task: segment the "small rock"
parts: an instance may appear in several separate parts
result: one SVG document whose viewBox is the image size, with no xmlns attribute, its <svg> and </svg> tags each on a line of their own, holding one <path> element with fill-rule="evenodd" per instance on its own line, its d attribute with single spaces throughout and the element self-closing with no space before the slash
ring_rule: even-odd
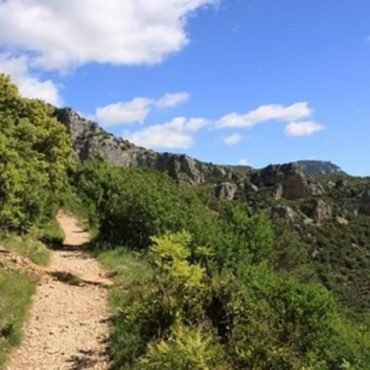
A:
<svg viewBox="0 0 370 370">
<path fill-rule="evenodd" d="M 343 217 L 339 217 L 339 215 L 336 219 L 339 224 L 344 225 L 348 225 L 349 223 L 349 221 Z"/>
</svg>

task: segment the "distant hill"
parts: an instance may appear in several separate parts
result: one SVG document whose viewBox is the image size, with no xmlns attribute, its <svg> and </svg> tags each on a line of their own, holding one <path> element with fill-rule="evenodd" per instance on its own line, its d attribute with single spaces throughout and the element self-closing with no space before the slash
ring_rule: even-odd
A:
<svg viewBox="0 0 370 370">
<path fill-rule="evenodd" d="M 338 166 L 329 161 L 311 160 L 302 160 L 297 162 L 301 167 L 304 172 L 309 175 L 318 176 L 327 176 L 334 175 L 347 176 L 349 175 L 345 172 Z"/>
</svg>

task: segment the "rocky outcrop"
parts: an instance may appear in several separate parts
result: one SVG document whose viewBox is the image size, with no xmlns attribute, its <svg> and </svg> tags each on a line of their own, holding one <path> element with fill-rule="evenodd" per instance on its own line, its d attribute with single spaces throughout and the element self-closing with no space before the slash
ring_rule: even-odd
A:
<svg viewBox="0 0 370 370">
<path fill-rule="evenodd" d="M 272 208 L 271 213 L 272 218 L 277 218 L 282 219 L 290 223 L 292 223 L 294 222 L 296 217 L 296 213 L 290 207 L 281 205 L 277 205 Z"/>
<path fill-rule="evenodd" d="M 55 109 L 55 117 L 66 126 L 71 136 L 74 150 L 78 159 L 82 162 L 101 154 L 110 164 L 123 167 L 136 166 L 160 171 L 168 174 L 177 181 L 190 183 L 195 185 L 207 182 L 232 182 L 240 185 L 249 184 L 258 191 L 259 187 L 270 187 L 270 194 L 277 200 L 284 198 L 293 200 L 307 197 L 313 195 L 321 194 L 323 190 L 321 186 L 317 185 L 306 176 L 305 171 L 312 172 L 312 163 L 303 162 L 280 165 L 271 165 L 260 171 L 253 170 L 250 166 L 224 166 L 201 162 L 183 154 L 160 153 L 137 146 L 124 139 L 118 138 L 106 132 L 95 122 L 84 118 L 69 108 Z M 335 168 L 326 163 L 316 161 L 316 168 L 319 163 L 326 168 Z M 331 172 L 327 169 L 325 173 Z"/>
<path fill-rule="evenodd" d="M 359 198 L 358 205 L 359 203 L 358 212 L 361 214 L 370 216 L 370 190 L 364 190 L 359 196 Z"/>
<path fill-rule="evenodd" d="M 73 147 L 78 158 L 82 162 L 92 158 L 98 155 L 102 155 L 110 164 L 123 167 L 136 166 L 156 170 L 167 173 L 177 181 L 182 181 L 194 184 L 201 184 L 207 181 L 231 180 L 235 177 L 244 176 L 252 170 L 247 166 L 221 166 L 198 161 L 186 155 L 173 154 L 169 153 L 160 153 L 136 146 L 126 140 L 117 138 L 106 132 L 95 123 L 82 117 L 72 110 L 68 108 L 56 109 L 56 118 L 66 126 L 71 136 Z"/>
<path fill-rule="evenodd" d="M 254 175 L 254 181 L 259 185 L 267 187 L 271 187 L 272 196 L 277 200 L 284 198 L 291 200 L 302 199 L 314 195 L 322 194 L 324 190 L 321 186 L 312 182 L 305 174 L 300 166 L 296 163 L 288 163 L 290 164 L 278 165 L 271 165 L 263 169 Z"/>
<path fill-rule="evenodd" d="M 339 216 L 336 219 L 336 221 L 341 225 L 348 225 L 349 223 L 349 222 L 346 218 Z"/>
<path fill-rule="evenodd" d="M 332 207 L 327 203 L 321 199 L 320 199 L 316 201 L 315 202 L 313 214 L 314 216 L 314 220 L 318 223 L 320 223 L 329 219 L 332 217 Z"/>
<path fill-rule="evenodd" d="M 233 200 L 238 189 L 237 185 L 232 183 L 226 182 L 219 184 L 214 187 L 215 196 L 219 199 L 222 200 Z"/>
</svg>

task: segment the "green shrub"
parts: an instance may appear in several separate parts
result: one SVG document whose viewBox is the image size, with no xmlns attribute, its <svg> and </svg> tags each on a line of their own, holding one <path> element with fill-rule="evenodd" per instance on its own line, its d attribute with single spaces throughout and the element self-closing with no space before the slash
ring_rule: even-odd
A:
<svg viewBox="0 0 370 370">
<path fill-rule="evenodd" d="M 40 227 L 41 231 L 40 239 L 47 245 L 51 247 L 58 247 L 62 246 L 65 238 L 65 235 L 58 222 L 58 221 L 54 218 L 49 221 L 45 223 Z"/>
<path fill-rule="evenodd" d="M 188 229 L 192 234 L 194 243 L 201 244 L 210 244 L 208 240 L 218 234 L 214 221 L 215 217 L 202 203 L 194 189 L 188 185 L 178 185 L 166 175 L 136 168 L 128 168 L 124 169 L 108 166 L 100 157 L 82 165 L 76 175 L 74 182 L 84 205 L 87 210 L 91 223 L 99 226 L 99 240 L 112 245 L 123 245 L 132 249 L 140 250 L 148 248 L 152 236 L 162 234 L 166 232 L 177 232 Z"/>
<path fill-rule="evenodd" d="M 148 350 L 145 356 L 139 360 L 133 369 L 148 370 L 158 370 L 162 369 L 171 370 L 175 369 L 182 370 L 209 370 L 226 369 L 224 362 L 222 349 L 215 339 L 211 332 L 206 332 L 200 328 L 187 327 L 181 323 L 175 323 L 170 337 L 166 340 L 161 340 L 148 344 Z"/>
<path fill-rule="evenodd" d="M 0 74 L 0 229 L 7 230 L 27 230 L 45 216 L 51 216 L 55 209 L 58 195 L 68 182 L 67 171 L 73 167 L 72 154 L 69 137 L 65 127 L 53 118 L 53 110 L 40 100 L 33 100 L 20 97 L 16 88 L 5 75 Z"/>
</svg>

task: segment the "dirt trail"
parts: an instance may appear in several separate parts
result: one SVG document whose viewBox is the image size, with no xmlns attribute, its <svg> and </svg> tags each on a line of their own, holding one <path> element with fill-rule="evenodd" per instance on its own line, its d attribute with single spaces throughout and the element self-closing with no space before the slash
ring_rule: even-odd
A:
<svg viewBox="0 0 370 370">
<path fill-rule="evenodd" d="M 83 248 L 89 241 L 89 235 L 78 227 L 76 219 L 72 216 L 59 211 L 58 220 L 66 235 L 63 251 L 51 251 L 51 261 L 46 273 L 47 278 L 43 278 L 34 297 L 29 319 L 25 326 L 23 340 L 20 346 L 13 352 L 6 369 L 11 370 L 96 369 L 102 370 L 108 369 L 108 361 L 106 353 L 109 314 L 107 306 L 107 292 L 105 286 L 111 282 L 104 278 L 104 273 L 95 259 L 91 258 Z M 78 285 L 72 285 L 52 277 L 60 273 L 70 273 L 78 276 L 82 283 Z"/>
</svg>

